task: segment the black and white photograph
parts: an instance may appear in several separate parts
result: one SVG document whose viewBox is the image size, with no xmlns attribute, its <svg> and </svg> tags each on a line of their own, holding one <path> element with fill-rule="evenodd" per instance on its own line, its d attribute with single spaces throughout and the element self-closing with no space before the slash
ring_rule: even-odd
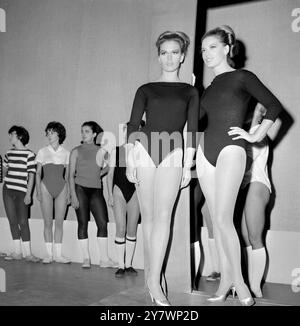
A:
<svg viewBox="0 0 300 326">
<path fill-rule="evenodd" d="M 300 126 L 300 0 L 0 0 L 0 309 L 12 307 L 91 307 L 97 321 L 119 321 L 135 323 L 141 320 L 201 321 L 201 309 L 218 306 L 279 307 L 300 306 Z M 73 319 L 81 311 L 73 309 Z"/>
</svg>

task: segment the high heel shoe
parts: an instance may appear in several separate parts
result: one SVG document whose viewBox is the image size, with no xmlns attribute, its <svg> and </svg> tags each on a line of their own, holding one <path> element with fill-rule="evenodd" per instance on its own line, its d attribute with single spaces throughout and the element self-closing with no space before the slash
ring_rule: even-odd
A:
<svg viewBox="0 0 300 326">
<path fill-rule="evenodd" d="M 252 306 L 256 303 L 255 302 L 248 289 L 249 295 L 249 296 L 244 299 L 240 299 L 239 297 L 239 300 L 242 306 Z M 245 283 L 244 286 L 246 287 Z"/>
<path fill-rule="evenodd" d="M 147 287 L 152 303 L 156 304 L 158 306 L 171 306 L 171 305 L 168 299 L 164 296 L 164 298 L 162 299 L 156 299 L 152 294 L 149 287 L 148 283 L 146 283 Z"/>
<path fill-rule="evenodd" d="M 240 302 L 242 306 L 253 306 L 255 303 L 254 299 L 251 297 L 247 297 L 249 298 L 241 299 Z"/>
<path fill-rule="evenodd" d="M 159 300 L 155 298 L 154 297 L 150 291 L 149 289 L 148 289 L 150 297 L 151 297 L 151 301 L 158 306 L 171 306 L 171 305 L 167 298 L 165 298 L 161 300 Z"/>
<path fill-rule="evenodd" d="M 207 301 L 215 303 L 220 302 L 225 302 L 225 301 L 227 297 L 230 293 L 231 292 L 232 292 L 232 296 L 234 299 L 236 292 L 236 290 L 234 286 L 231 286 L 228 291 L 224 294 L 220 295 L 214 295 L 211 297 L 207 299 Z"/>
</svg>

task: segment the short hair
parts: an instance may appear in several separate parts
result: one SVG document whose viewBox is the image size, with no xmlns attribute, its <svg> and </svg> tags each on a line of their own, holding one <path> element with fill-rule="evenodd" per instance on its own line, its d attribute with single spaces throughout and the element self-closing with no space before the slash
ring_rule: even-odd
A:
<svg viewBox="0 0 300 326">
<path fill-rule="evenodd" d="M 226 25 L 222 25 L 222 26 L 210 30 L 204 34 L 201 40 L 201 43 L 206 38 L 210 36 L 216 36 L 224 45 L 228 45 L 229 47 L 229 52 L 227 56 L 228 64 L 229 62 L 230 66 L 234 67 L 234 63 L 232 59 L 236 54 L 236 39 L 235 34 L 233 30 L 230 26 Z"/>
<path fill-rule="evenodd" d="M 48 123 L 45 129 L 46 134 L 48 132 L 46 131 L 53 130 L 51 131 L 57 132 L 59 139 L 59 144 L 62 144 L 64 141 L 66 137 L 66 130 L 64 126 L 59 122 L 55 121 L 53 121 Z"/>
<path fill-rule="evenodd" d="M 95 145 L 97 140 L 98 135 L 104 131 L 97 122 L 93 121 L 87 121 L 83 123 L 81 127 L 87 126 L 90 127 L 93 133 L 96 133 L 96 138 L 95 136 L 94 141 Z"/>
<path fill-rule="evenodd" d="M 24 127 L 20 126 L 13 125 L 8 131 L 8 134 L 10 134 L 14 132 L 16 133 L 17 137 L 21 142 L 24 146 L 28 144 L 29 142 L 30 137 L 28 132 Z"/>
<path fill-rule="evenodd" d="M 156 42 L 156 46 L 158 51 L 158 54 L 160 54 L 160 48 L 162 44 L 166 41 L 168 41 L 172 40 L 178 42 L 180 46 L 181 52 L 182 53 L 185 55 L 186 55 L 190 42 L 190 37 L 189 39 L 188 35 L 183 32 L 179 31 L 166 31 L 159 35 L 159 36 Z"/>
</svg>

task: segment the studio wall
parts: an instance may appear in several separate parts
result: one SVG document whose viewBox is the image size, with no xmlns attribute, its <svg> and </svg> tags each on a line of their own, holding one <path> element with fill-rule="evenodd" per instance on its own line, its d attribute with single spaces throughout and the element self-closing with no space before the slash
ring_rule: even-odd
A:
<svg viewBox="0 0 300 326">
<path fill-rule="evenodd" d="M 13 0 L 0 0 L 0 7 L 6 11 L 7 24 L 5 33 L 0 33 L 0 108 L 1 112 L 0 129 L 0 152 L 2 156 L 9 147 L 7 131 L 12 124 L 22 125 L 27 128 L 31 136 L 29 147 L 35 152 L 47 144 L 44 129 L 49 121 L 56 120 L 64 124 L 67 131 L 67 136 L 64 146 L 70 150 L 81 142 L 80 127 L 84 121 L 95 120 L 107 131 L 115 135 L 118 143 L 119 124 L 128 121 L 135 92 L 141 84 L 156 80 L 160 76 L 155 43 L 157 36 L 165 30 L 183 30 L 191 37 L 191 45 L 180 76 L 184 82 L 191 82 L 193 67 L 193 59 L 196 12 L 196 0 Z M 189 219 L 188 188 L 181 193 L 175 219 L 173 241 L 167 273 L 171 282 L 178 284 L 187 290 L 190 286 Z M 40 233 L 41 223 L 33 223 L 34 219 L 41 219 L 41 212 L 38 202 L 35 198 L 31 211 L 32 223 Z M 72 261 L 80 261 L 79 251 L 72 248 L 73 243 L 67 239 L 74 239 L 73 235 L 65 238 L 65 249 L 72 257 Z M 64 227 L 69 228 L 70 221 L 76 223 L 74 210 L 70 208 L 68 214 L 68 222 Z M 41 252 L 42 240 L 39 235 L 33 245 L 37 252 Z M 0 249 L 6 251 L 9 246 L 0 240 Z M 0 200 L 0 216 L 5 217 L 2 200 Z M 142 256 L 135 265 L 142 268 Z M 110 221 L 113 221 L 112 210 L 109 210 Z M 8 230 L 8 225 L 3 221 L 4 229 Z M 174 264 L 179 267 L 175 269 Z"/>
</svg>

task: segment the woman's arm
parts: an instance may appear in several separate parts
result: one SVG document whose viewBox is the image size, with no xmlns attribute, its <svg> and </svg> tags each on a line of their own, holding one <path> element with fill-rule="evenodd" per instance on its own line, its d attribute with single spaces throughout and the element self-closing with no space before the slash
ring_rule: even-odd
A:
<svg viewBox="0 0 300 326">
<path fill-rule="evenodd" d="M 38 162 L 37 164 L 36 179 L 36 195 L 38 200 L 40 201 L 42 200 L 41 189 L 41 182 L 42 168 L 42 164 Z"/>
<path fill-rule="evenodd" d="M 109 165 L 109 169 L 108 174 L 106 178 L 107 187 L 108 193 L 108 204 L 111 206 L 113 206 L 113 180 L 115 168 L 116 160 L 116 149 L 113 149 L 110 156 Z"/>
<path fill-rule="evenodd" d="M 69 178 L 69 165 L 68 163 L 65 167 L 65 174 L 64 178 L 66 182 L 67 190 L 67 204 L 70 204 L 70 199 L 71 201 L 70 194 Z"/>
<path fill-rule="evenodd" d="M 73 149 L 70 155 L 69 166 L 69 185 L 71 200 L 71 204 L 74 209 L 80 208 L 79 207 L 79 202 L 76 194 L 75 187 L 75 179 L 76 165 L 78 154 L 78 152 L 76 148 L 74 149 Z"/>
<path fill-rule="evenodd" d="M 199 97 L 198 90 L 193 86 L 191 97 L 189 103 L 187 121 L 187 142 L 184 160 L 183 173 L 181 185 L 182 188 L 186 187 L 189 183 L 191 179 L 191 173 L 190 169 L 194 164 L 194 157 L 197 145 L 199 141 L 198 136 L 198 129 L 199 107 Z"/>
<path fill-rule="evenodd" d="M 132 108 L 130 120 L 127 127 L 127 144 L 125 145 L 126 165 L 126 175 L 129 181 L 133 183 L 138 183 L 136 175 L 136 171 L 134 159 L 133 152 L 134 143 L 136 138 L 136 134 L 138 130 L 145 110 L 146 104 L 146 97 L 141 86 L 137 91 L 135 97 Z"/>
<path fill-rule="evenodd" d="M 32 190 L 33 190 L 35 174 L 31 172 L 29 172 L 28 176 L 27 191 L 24 200 L 25 205 L 27 205 L 31 204 L 32 198 Z"/>
<path fill-rule="evenodd" d="M 266 136 L 268 131 L 275 121 L 279 114 L 283 109 L 281 104 L 277 98 L 273 94 L 257 77 L 256 75 L 250 72 L 245 70 L 243 73 L 242 80 L 243 88 L 260 103 L 267 109 L 266 115 L 265 115 L 263 120 L 258 129 L 252 134 L 250 134 L 241 128 L 233 126 L 230 128 L 229 135 L 238 135 L 232 140 L 240 139 L 244 139 L 251 143 L 258 142 L 262 141 Z"/>
</svg>

